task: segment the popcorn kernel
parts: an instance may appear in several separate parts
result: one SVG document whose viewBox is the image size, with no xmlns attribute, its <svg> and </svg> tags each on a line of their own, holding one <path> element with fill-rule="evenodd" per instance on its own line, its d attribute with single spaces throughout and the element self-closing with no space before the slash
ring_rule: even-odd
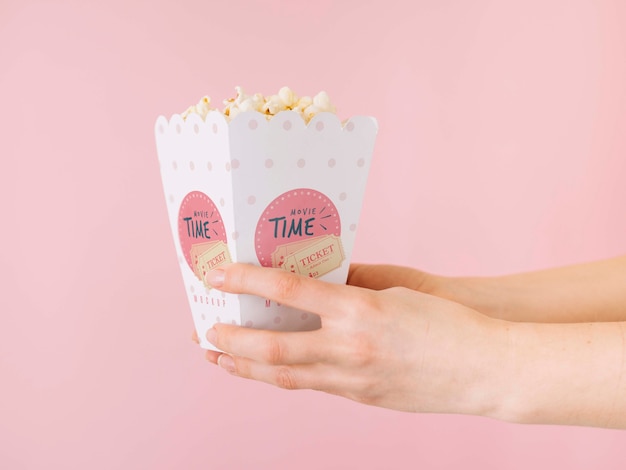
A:
<svg viewBox="0 0 626 470">
<path fill-rule="evenodd" d="M 268 119 L 282 111 L 292 110 L 300 114 L 307 124 L 319 112 L 336 112 L 336 108 L 332 104 L 328 95 L 324 90 L 320 92 L 312 98 L 308 96 L 299 97 L 287 86 L 280 88 L 277 94 L 266 97 L 260 93 L 248 96 L 240 86 L 235 87 L 236 97 L 223 100 L 224 107 L 221 112 L 229 119 L 233 119 L 240 112 L 255 111 L 265 114 Z M 209 112 L 217 109 L 211 107 L 211 98 L 205 95 L 197 104 L 186 109 L 181 115 L 185 119 L 192 113 L 199 114 L 204 120 Z"/>
</svg>

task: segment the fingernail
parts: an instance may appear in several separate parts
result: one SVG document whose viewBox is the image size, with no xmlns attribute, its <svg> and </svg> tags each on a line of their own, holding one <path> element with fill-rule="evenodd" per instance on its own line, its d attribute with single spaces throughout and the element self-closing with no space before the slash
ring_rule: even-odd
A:
<svg viewBox="0 0 626 470">
<path fill-rule="evenodd" d="M 215 351 L 209 350 L 208 349 L 205 353 L 205 358 L 210 362 L 217 365 L 219 356 L 220 354 Z"/>
<path fill-rule="evenodd" d="M 217 288 L 221 287 L 224 283 L 224 279 L 225 275 L 224 271 L 220 269 L 214 269 L 208 271 L 205 277 L 206 282 L 213 287 Z"/>
<path fill-rule="evenodd" d="M 226 354 L 222 354 L 218 359 L 218 365 L 230 373 L 234 373 L 235 371 L 235 365 L 234 361 L 232 357 Z"/>
<path fill-rule="evenodd" d="M 216 345 L 217 339 L 217 333 L 215 329 L 213 327 L 206 332 L 206 338 L 211 344 Z"/>
</svg>

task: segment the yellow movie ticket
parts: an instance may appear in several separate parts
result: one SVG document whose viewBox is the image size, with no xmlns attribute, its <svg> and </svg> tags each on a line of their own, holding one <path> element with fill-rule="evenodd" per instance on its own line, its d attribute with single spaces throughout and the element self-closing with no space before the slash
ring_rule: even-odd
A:
<svg viewBox="0 0 626 470">
<path fill-rule="evenodd" d="M 202 280 L 207 288 L 211 287 L 204 280 L 207 272 L 220 266 L 232 262 L 227 245 L 222 241 L 213 242 L 213 246 L 199 256 L 198 270 Z"/>
<path fill-rule="evenodd" d="M 310 277 L 316 278 L 324 275 L 331 271 L 340 267 L 345 257 L 340 238 L 334 234 L 314 238 L 306 247 L 303 247 L 286 258 L 285 262 L 282 267 L 285 270 Z"/>
</svg>

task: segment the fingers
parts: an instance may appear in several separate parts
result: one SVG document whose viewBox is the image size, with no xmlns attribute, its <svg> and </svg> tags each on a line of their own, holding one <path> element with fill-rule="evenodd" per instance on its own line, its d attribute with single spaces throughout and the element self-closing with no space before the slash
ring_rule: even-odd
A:
<svg viewBox="0 0 626 470">
<path fill-rule="evenodd" d="M 223 355 L 223 353 L 216 351 L 210 350 L 206 350 L 205 353 L 205 358 L 210 362 L 214 364 L 218 364 L 219 357 Z"/>
<path fill-rule="evenodd" d="M 349 271 L 347 284 L 351 285 L 376 290 L 382 290 L 393 287 L 405 287 L 414 290 L 426 291 L 426 285 L 430 275 L 418 270 L 406 267 L 387 265 L 352 264 Z"/>
<path fill-rule="evenodd" d="M 206 350 L 205 353 L 205 358 L 209 361 L 217 365 L 219 357 L 222 353 L 217 351 L 210 350 Z M 192 341 L 199 345 L 200 341 L 198 336 L 197 331 L 194 330 L 191 337 Z"/>
<path fill-rule="evenodd" d="M 223 354 L 219 357 L 218 365 L 230 373 L 239 377 L 261 381 L 287 390 L 306 389 L 324 390 L 332 393 L 339 389 L 337 381 L 345 381 L 326 365 L 319 364 L 293 365 L 272 365 L 259 362 L 250 359 Z"/>
<path fill-rule="evenodd" d="M 260 330 L 224 324 L 217 324 L 207 332 L 207 339 L 219 349 L 235 356 L 247 358 L 270 365 L 315 363 L 327 360 L 333 353 L 335 347 L 323 341 L 323 330 L 296 332 L 281 332 L 266 330 Z"/>
<path fill-rule="evenodd" d="M 252 294 L 270 299 L 282 304 L 318 314 L 323 317 L 333 313 L 345 311 L 350 307 L 354 297 L 354 290 L 348 286 L 328 283 L 287 272 L 280 269 L 266 268 L 245 264 L 233 263 L 208 272 L 206 279 L 213 287 L 227 292 Z"/>
<path fill-rule="evenodd" d="M 324 390 L 332 393 L 342 389 L 335 384 L 342 377 L 329 372 L 330 366 L 322 361 L 329 355 L 330 348 L 326 344 L 324 348 L 319 341 L 320 330 L 304 332 L 277 332 L 266 330 L 258 330 L 224 324 L 216 324 L 207 334 L 207 339 L 225 353 L 209 350 L 205 351 L 205 356 L 208 361 L 218 365 L 230 373 L 240 377 L 261 381 L 287 390 L 302 389 Z M 197 338 L 197 333 L 191 336 Z"/>
<path fill-rule="evenodd" d="M 351 264 L 349 270 L 347 281 L 347 284 L 362 287 L 379 290 L 379 289 L 383 289 L 386 287 L 381 287 L 381 279 L 376 278 L 372 279 L 371 274 L 376 272 L 377 266 L 364 264 Z M 392 281 L 390 280 L 382 280 L 388 284 Z"/>
</svg>

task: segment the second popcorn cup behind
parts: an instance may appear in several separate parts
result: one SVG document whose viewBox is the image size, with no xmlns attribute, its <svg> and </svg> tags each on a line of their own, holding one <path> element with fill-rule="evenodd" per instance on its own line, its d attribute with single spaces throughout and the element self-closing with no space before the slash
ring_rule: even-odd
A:
<svg viewBox="0 0 626 470">
<path fill-rule="evenodd" d="M 201 347 L 215 349 L 205 338 L 206 331 L 219 321 L 256 328 L 292 331 L 320 328 L 319 316 L 254 296 L 224 293 L 208 287 L 204 281 L 205 272 L 230 262 L 242 262 L 281 269 L 335 283 L 346 282 L 378 126 L 373 117 L 355 116 L 342 124 L 334 113 L 319 113 L 307 125 L 297 112 L 282 111 L 268 121 L 264 115 L 255 111 L 239 113 L 230 123 L 220 112 L 212 111 L 203 119 L 194 113 L 184 119 L 179 115 L 158 118 L 155 125 L 156 141 L 168 214 L 185 288 Z"/>
</svg>

